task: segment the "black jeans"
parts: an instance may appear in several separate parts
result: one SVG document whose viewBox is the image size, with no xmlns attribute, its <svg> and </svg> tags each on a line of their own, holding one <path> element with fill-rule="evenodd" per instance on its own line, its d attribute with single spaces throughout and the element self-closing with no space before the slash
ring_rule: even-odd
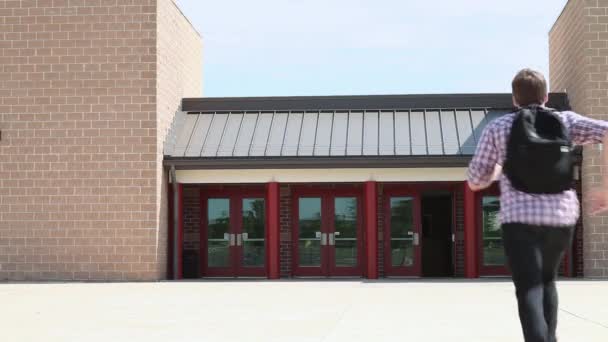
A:
<svg viewBox="0 0 608 342">
<path fill-rule="evenodd" d="M 558 296 L 555 284 L 559 265 L 565 251 L 571 243 L 575 227 L 559 227 L 535 226 L 524 224 L 510 223 L 502 225 L 503 238 L 505 251 L 512 273 L 512 277 L 515 287 L 521 325 L 526 342 L 555 342 L 558 310 Z"/>
</svg>

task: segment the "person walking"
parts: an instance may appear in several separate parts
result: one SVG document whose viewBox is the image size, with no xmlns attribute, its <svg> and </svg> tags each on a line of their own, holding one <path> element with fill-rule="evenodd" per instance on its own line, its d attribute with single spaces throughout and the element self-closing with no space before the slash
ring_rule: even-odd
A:
<svg viewBox="0 0 608 342">
<path fill-rule="evenodd" d="M 570 111 L 558 112 L 546 107 L 548 97 L 546 80 L 539 71 L 524 69 L 517 73 L 512 82 L 513 105 L 519 110 L 494 120 L 485 127 L 467 173 L 469 187 L 474 191 L 484 190 L 495 181 L 500 181 L 500 219 L 505 252 L 515 288 L 519 315 L 525 342 L 555 342 L 558 311 L 558 296 L 556 285 L 558 267 L 566 249 L 571 245 L 575 226 L 579 216 L 579 204 L 576 193 L 572 188 L 573 177 L 572 146 L 577 145 L 608 143 L 608 122 L 589 118 Z M 590 210 L 593 214 L 606 210 L 608 206 L 608 177 L 604 176 L 604 185 L 591 195 Z M 608 149 L 602 149 L 603 165 L 608 165 Z"/>
</svg>

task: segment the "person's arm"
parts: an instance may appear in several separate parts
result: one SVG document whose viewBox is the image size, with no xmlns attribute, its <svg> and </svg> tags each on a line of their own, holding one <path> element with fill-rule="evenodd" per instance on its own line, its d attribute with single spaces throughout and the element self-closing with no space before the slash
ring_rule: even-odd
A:
<svg viewBox="0 0 608 342">
<path fill-rule="evenodd" d="M 467 174 L 467 183 L 471 190 L 478 191 L 485 189 L 492 185 L 493 182 L 499 178 L 502 170 L 501 166 L 497 164 L 498 160 L 498 151 L 495 143 L 494 130 L 494 126 L 490 124 L 483 132 L 477 146 L 475 154 L 469 166 Z"/>
<path fill-rule="evenodd" d="M 469 188 L 474 191 L 478 191 L 483 190 L 489 187 L 493 184 L 494 181 L 498 181 L 499 180 L 502 173 L 502 166 L 498 164 L 495 164 L 491 179 L 487 182 L 483 184 L 475 184 L 470 182 L 472 181 L 467 181 Z"/>
<path fill-rule="evenodd" d="M 590 195 L 590 210 L 591 214 L 596 214 L 608 210 L 608 121 L 598 120 L 587 117 L 571 112 L 568 113 L 571 123 L 570 133 L 574 143 L 579 145 L 596 144 L 602 143 L 602 164 L 603 168 L 602 181 L 602 185 L 597 189 L 592 190 Z"/>
</svg>

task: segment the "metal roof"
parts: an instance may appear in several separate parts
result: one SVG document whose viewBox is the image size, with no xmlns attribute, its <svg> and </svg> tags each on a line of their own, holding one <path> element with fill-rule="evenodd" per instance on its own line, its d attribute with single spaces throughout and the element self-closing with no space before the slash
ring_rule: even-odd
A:
<svg viewBox="0 0 608 342">
<path fill-rule="evenodd" d="M 392 158 L 411 164 L 418 160 L 425 164 L 432 159 L 452 160 L 456 164 L 465 164 L 474 152 L 482 130 L 493 119 L 511 111 L 511 94 L 468 94 L 464 95 L 415 95 L 251 98 L 219 98 L 183 99 L 182 112 L 177 113 L 165 147 L 165 161 L 171 164 L 195 164 L 199 167 L 231 164 L 246 165 L 250 163 L 281 166 L 332 163 L 364 167 L 366 160 L 378 159 L 392 165 Z M 551 94 L 550 106 L 560 109 L 567 109 L 567 99 L 564 94 Z"/>
</svg>

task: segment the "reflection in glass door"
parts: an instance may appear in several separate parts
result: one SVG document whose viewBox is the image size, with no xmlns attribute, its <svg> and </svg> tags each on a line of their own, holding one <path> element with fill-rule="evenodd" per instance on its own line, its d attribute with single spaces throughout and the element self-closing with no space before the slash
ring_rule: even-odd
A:
<svg viewBox="0 0 608 342">
<path fill-rule="evenodd" d="M 419 276 L 421 269 L 421 253 L 420 238 L 419 197 L 412 195 L 402 195 L 397 193 L 393 195 L 388 194 L 385 198 L 385 211 L 387 219 L 385 226 L 385 267 L 388 276 Z"/>
<path fill-rule="evenodd" d="M 484 274 L 491 275 L 507 274 L 506 259 L 504 251 L 501 227 L 499 219 L 500 202 L 498 196 L 492 196 L 484 195 L 481 200 L 481 228 L 482 232 L 481 237 L 481 270 Z"/>
<path fill-rule="evenodd" d="M 263 198 L 243 198 L 241 201 L 241 225 L 237 235 L 237 245 L 240 256 L 239 260 L 240 274 L 249 273 L 248 269 L 259 268 L 263 268 L 265 264 L 265 228 L 266 224 L 265 217 L 265 202 Z"/>
<path fill-rule="evenodd" d="M 333 273 L 340 273 L 340 268 L 353 268 L 357 267 L 359 261 L 358 250 L 359 243 L 358 234 L 359 230 L 358 209 L 358 202 L 356 197 L 338 197 L 334 199 L 334 221 L 332 226 L 333 230 L 329 232 L 330 246 L 333 246 L 333 259 L 333 266 Z"/>
<path fill-rule="evenodd" d="M 299 198 L 298 201 L 298 249 L 298 256 L 299 266 L 304 267 L 321 267 L 321 251 L 322 239 L 324 246 L 327 240 L 327 234 L 322 232 L 321 205 L 321 197 L 314 198 Z"/>
<path fill-rule="evenodd" d="M 247 276 L 264 276 L 266 259 L 266 225 L 265 202 L 264 198 L 246 197 L 241 194 L 229 194 L 225 197 L 202 197 L 204 212 L 202 223 L 202 260 L 203 264 L 202 271 L 203 276 L 226 276 L 230 277 Z"/>
<path fill-rule="evenodd" d="M 231 265 L 231 248 L 234 243 L 230 218 L 230 200 L 227 198 L 209 198 L 207 201 L 207 233 L 206 231 L 207 240 L 206 267 L 217 276 L 229 276 L 232 274 Z"/>
</svg>

